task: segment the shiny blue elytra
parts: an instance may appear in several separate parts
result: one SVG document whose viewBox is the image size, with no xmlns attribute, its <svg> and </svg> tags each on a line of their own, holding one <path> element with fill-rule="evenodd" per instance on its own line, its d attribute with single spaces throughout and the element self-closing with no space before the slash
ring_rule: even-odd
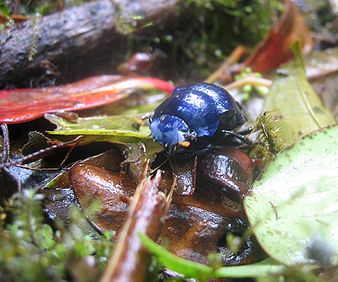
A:
<svg viewBox="0 0 338 282">
<path fill-rule="evenodd" d="M 152 120 L 150 124 L 150 128 L 155 141 L 167 146 L 175 145 L 183 141 L 190 141 L 202 136 L 212 137 L 218 130 L 232 130 L 244 123 L 246 119 L 242 108 L 226 90 L 218 86 L 211 84 L 202 82 L 182 87 L 176 88 L 171 96 L 156 108 Z"/>
</svg>

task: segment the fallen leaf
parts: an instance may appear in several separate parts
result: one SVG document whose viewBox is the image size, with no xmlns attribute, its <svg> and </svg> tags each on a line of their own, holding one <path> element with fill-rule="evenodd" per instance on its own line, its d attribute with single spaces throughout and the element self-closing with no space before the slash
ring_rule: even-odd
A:
<svg viewBox="0 0 338 282">
<path fill-rule="evenodd" d="M 42 116 L 47 113 L 62 111 L 74 111 L 92 108 L 112 103 L 126 97 L 136 89 L 141 89 L 145 90 L 152 89 L 158 89 L 168 93 L 172 92 L 174 86 L 167 82 L 156 78 L 140 77 L 125 77 L 110 75 L 104 75 L 100 76 L 92 77 L 74 83 L 53 87 L 32 89 L 30 88 L 26 89 L 0 90 L 0 123 L 13 123 L 11 124 L 26 122 Z"/>
<path fill-rule="evenodd" d="M 303 17 L 293 1 L 287 1 L 285 12 L 277 23 L 270 32 L 267 38 L 260 43 L 246 60 L 244 63 L 245 66 L 250 67 L 253 71 L 262 72 L 277 68 L 278 66 L 292 58 L 292 53 L 290 49 L 291 45 L 296 41 L 300 41 L 304 52 L 305 53 L 309 52 L 312 47 L 311 33 L 307 26 Z"/>
<path fill-rule="evenodd" d="M 194 197 L 173 195 L 173 203 L 170 207 L 161 236 L 160 241 L 166 244 L 170 251 L 182 257 L 207 264 L 209 252 L 218 252 L 221 247 L 223 251 L 222 260 L 223 264 L 234 264 L 249 263 L 264 257 L 253 236 L 249 236 L 241 249 L 236 254 L 226 250 L 227 246 L 222 243 L 226 232 L 231 232 L 235 234 L 242 234 L 245 230 L 247 225 L 240 210 L 236 210 L 234 206 L 227 204 L 226 200 L 218 198 L 212 196 L 212 191 L 199 196 L 196 191 Z M 91 223 L 101 231 L 110 230 L 119 231 L 126 218 L 130 200 L 134 193 L 136 185 L 124 173 L 114 172 L 84 162 L 73 166 L 69 173 L 71 183 L 76 196 L 81 206 Z M 161 191 L 167 191 L 166 184 L 172 185 L 172 179 L 168 178 L 169 172 L 164 170 L 163 176 L 167 179 L 163 179 L 160 185 Z"/>
<path fill-rule="evenodd" d="M 277 78 L 274 82 L 271 90 L 265 102 L 264 109 L 266 111 L 270 111 L 273 119 L 277 120 L 276 126 L 279 127 L 278 136 L 282 144 L 286 146 L 291 145 L 305 135 L 311 132 L 336 123 L 330 111 L 325 106 L 306 79 L 299 46 L 295 45 L 295 56 L 296 62 L 290 70 L 288 76 Z"/>
<path fill-rule="evenodd" d="M 142 123 L 142 115 L 136 116 L 135 115 L 129 116 L 98 116 L 83 118 L 77 118 L 75 122 L 73 121 L 70 122 L 57 115 L 51 114 L 46 114 L 44 117 L 57 126 L 56 130 L 47 132 L 52 135 L 79 135 L 91 137 L 83 140 L 82 143 L 88 142 L 88 140 L 107 141 L 118 143 L 133 143 L 141 141 L 148 141 L 152 140 L 151 133 L 149 127 Z"/>
</svg>

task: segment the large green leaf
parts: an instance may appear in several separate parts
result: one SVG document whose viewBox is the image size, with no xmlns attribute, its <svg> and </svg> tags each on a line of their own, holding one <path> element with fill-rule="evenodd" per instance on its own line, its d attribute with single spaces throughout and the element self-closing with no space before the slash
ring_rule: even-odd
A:
<svg viewBox="0 0 338 282">
<path fill-rule="evenodd" d="M 254 185 L 251 192 L 244 200 L 245 209 L 253 230 L 259 242 L 266 252 L 275 259 L 288 265 L 315 263 L 338 263 L 338 149 L 338 125 L 307 135 L 292 147 L 280 153 Z"/>
<path fill-rule="evenodd" d="M 302 60 L 300 53 L 299 46 L 294 45 L 295 63 L 290 66 L 288 70 L 289 73 L 287 77 L 282 77 L 275 80 L 271 89 L 270 93 L 265 102 L 264 111 L 271 111 L 271 113 L 278 122 L 279 132 L 278 137 L 283 144 L 290 145 L 297 141 L 301 137 L 314 131 L 325 127 L 329 125 L 335 124 L 335 120 L 329 110 L 327 109 L 306 79 L 305 73 Z"/>
</svg>

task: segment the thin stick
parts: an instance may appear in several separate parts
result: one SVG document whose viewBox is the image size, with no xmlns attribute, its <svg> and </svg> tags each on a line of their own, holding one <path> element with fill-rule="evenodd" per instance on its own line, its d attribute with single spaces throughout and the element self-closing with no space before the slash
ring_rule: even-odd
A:
<svg viewBox="0 0 338 282">
<path fill-rule="evenodd" d="M 10 157 L 10 148 L 9 135 L 8 128 L 6 124 L 1 124 L 0 127 L 2 131 L 3 139 L 2 150 L 1 155 L 2 159 L 2 163 L 6 163 L 10 162 L 9 155 Z M 0 167 L 1 169 L 1 164 Z"/>
<path fill-rule="evenodd" d="M 230 55 L 219 68 L 208 77 L 205 81 L 205 82 L 212 83 L 218 79 L 222 74 L 226 72 L 229 67 L 235 63 L 243 56 L 246 51 L 244 47 L 242 46 L 237 46 L 232 52 Z"/>
<path fill-rule="evenodd" d="M 228 90 L 237 89 L 242 87 L 246 85 L 259 86 L 264 86 L 270 88 L 272 85 L 272 81 L 267 79 L 261 78 L 247 77 L 242 79 L 231 83 L 223 87 Z"/>
<path fill-rule="evenodd" d="M 150 255 L 143 247 L 139 237 L 139 233 L 144 233 L 154 240 L 156 240 L 161 230 L 163 219 L 168 209 L 170 197 L 168 199 L 162 192 L 158 192 L 158 188 L 161 178 L 161 173 L 159 169 L 153 179 L 146 177 L 147 164 L 141 176 L 141 181 L 136 190 L 131 203 L 127 220 L 124 225 L 119 235 L 119 239 L 106 269 L 100 280 L 101 282 L 120 281 L 145 281 L 145 277 L 150 261 Z"/>
<path fill-rule="evenodd" d="M 80 139 L 83 137 L 81 136 L 79 136 L 73 140 L 66 142 L 53 145 L 47 148 L 42 149 L 38 151 L 23 157 L 14 161 L 12 161 L 8 159 L 7 161 L 0 164 L 0 169 L 11 165 L 15 165 L 20 164 L 26 161 L 36 157 L 40 155 L 51 151 L 57 149 L 62 148 L 68 146 L 74 146 L 78 144 Z"/>
</svg>

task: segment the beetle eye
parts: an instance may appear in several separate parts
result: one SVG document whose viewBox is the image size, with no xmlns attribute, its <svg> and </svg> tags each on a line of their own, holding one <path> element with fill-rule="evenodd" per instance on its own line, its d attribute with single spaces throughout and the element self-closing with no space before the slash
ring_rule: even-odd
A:
<svg viewBox="0 0 338 282">
<path fill-rule="evenodd" d="M 151 116 L 148 117 L 149 123 L 152 123 L 154 118 L 152 114 Z"/>
</svg>

